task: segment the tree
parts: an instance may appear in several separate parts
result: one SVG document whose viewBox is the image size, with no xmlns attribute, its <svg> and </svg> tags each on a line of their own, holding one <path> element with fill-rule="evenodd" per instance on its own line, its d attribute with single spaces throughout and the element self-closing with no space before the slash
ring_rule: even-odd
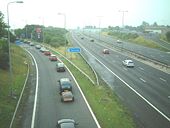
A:
<svg viewBox="0 0 170 128">
<path fill-rule="evenodd" d="M 0 37 L 5 37 L 6 34 L 7 36 L 7 31 L 4 29 L 8 27 L 7 26 L 4 22 L 3 20 L 4 18 L 4 16 L 1 12 L 0 10 Z"/>
<path fill-rule="evenodd" d="M 143 28 L 144 27 L 150 26 L 148 25 L 150 24 L 145 21 L 143 21 L 142 24 Z"/>
<path fill-rule="evenodd" d="M 9 67 L 9 62 L 8 49 L 8 45 L 7 40 L 3 39 L 0 39 L 0 69 L 8 69 Z"/>
<path fill-rule="evenodd" d="M 170 31 L 169 31 L 166 33 L 166 37 L 169 42 L 170 40 Z"/>
</svg>

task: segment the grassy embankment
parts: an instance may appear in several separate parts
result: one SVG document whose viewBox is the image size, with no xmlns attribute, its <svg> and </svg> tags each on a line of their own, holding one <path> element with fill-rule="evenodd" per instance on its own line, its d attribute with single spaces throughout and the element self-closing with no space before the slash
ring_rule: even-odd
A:
<svg viewBox="0 0 170 128">
<path fill-rule="evenodd" d="M 66 64 L 73 74 L 78 82 L 89 103 L 99 122 L 102 128 L 133 128 L 136 126 L 135 125 L 131 116 L 127 109 L 122 105 L 120 100 L 119 99 L 111 89 L 103 82 L 104 81 L 100 79 L 100 85 L 94 85 L 80 72 L 72 65 L 66 60 L 61 57 L 61 60 Z M 95 77 L 92 71 L 80 55 L 75 53 L 76 54 L 67 53 L 67 57 L 76 65 L 87 74 L 94 80 L 95 80 Z M 60 47 L 60 48 L 55 49 L 64 55 L 63 48 Z"/>
<path fill-rule="evenodd" d="M 27 71 L 27 65 L 24 64 L 25 58 L 26 58 L 25 55 L 24 51 L 19 47 L 15 46 L 16 45 L 11 45 L 11 52 L 12 70 L 13 76 L 12 74 L 13 79 L 13 83 L 12 86 L 11 86 L 10 83 L 10 77 L 9 71 L 4 70 L 0 70 L 0 126 L 1 128 L 5 128 L 9 127 L 10 122 L 13 115 L 14 109 L 15 111 L 16 104 L 18 100 L 19 96 L 23 86 Z M 11 94 L 11 87 L 13 91 L 13 96 L 9 95 Z"/>
</svg>

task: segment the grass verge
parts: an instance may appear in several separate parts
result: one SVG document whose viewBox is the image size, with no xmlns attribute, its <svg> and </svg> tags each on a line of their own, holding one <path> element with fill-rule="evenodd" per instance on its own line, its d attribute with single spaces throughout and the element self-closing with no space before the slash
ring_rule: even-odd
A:
<svg viewBox="0 0 170 128">
<path fill-rule="evenodd" d="M 25 59 L 26 61 L 26 56 L 24 51 L 19 47 L 15 45 L 11 45 L 11 54 L 12 70 L 12 74 L 13 80 L 12 78 L 13 83 L 11 86 L 10 81 L 10 76 L 9 71 L 4 70 L 0 70 L 0 120 L 1 128 L 5 128 L 9 127 L 11 119 L 12 119 L 13 113 L 15 109 L 18 99 L 24 83 L 26 75 L 27 69 L 27 65 L 24 64 Z M 12 89 L 13 94 L 11 97 L 11 87 Z"/>
</svg>

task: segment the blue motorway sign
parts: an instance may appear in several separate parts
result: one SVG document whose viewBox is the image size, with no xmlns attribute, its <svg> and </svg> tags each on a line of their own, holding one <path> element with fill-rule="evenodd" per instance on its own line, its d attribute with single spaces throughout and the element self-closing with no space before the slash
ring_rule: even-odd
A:
<svg viewBox="0 0 170 128">
<path fill-rule="evenodd" d="M 78 47 L 71 47 L 73 48 L 68 48 L 68 52 L 80 52 L 82 50 Z"/>
<path fill-rule="evenodd" d="M 17 40 L 15 41 L 16 45 L 21 45 L 23 43 L 19 40 Z"/>
</svg>

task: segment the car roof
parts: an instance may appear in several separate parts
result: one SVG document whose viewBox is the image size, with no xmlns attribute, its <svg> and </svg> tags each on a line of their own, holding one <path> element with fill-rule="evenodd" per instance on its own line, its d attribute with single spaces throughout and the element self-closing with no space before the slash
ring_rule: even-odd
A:
<svg viewBox="0 0 170 128">
<path fill-rule="evenodd" d="M 128 62 L 134 62 L 132 60 L 128 59 L 124 61 Z"/>
<path fill-rule="evenodd" d="M 67 123 L 74 123 L 76 122 L 72 119 L 60 119 L 59 121 L 58 119 L 58 124 Z"/>
<path fill-rule="evenodd" d="M 72 92 L 70 91 L 64 91 L 63 93 L 62 91 L 62 96 L 73 96 Z"/>
<path fill-rule="evenodd" d="M 52 57 L 56 57 L 57 56 L 53 54 L 49 55 Z"/>
<path fill-rule="evenodd" d="M 64 67 L 64 63 L 58 63 L 56 64 L 60 67 Z"/>
<path fill-rule="evenodd" d="M 62 78 L 61 77 L 60 82 L 69 81 L 71 80 L 68 78 Z"/>
</svg>

